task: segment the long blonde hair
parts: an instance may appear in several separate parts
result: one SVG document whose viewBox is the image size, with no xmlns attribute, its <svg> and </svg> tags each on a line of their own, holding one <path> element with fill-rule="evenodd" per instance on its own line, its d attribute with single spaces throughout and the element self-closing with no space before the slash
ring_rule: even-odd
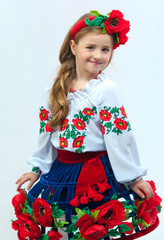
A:
<svg viewBox="0 0 164 240">
<path fill-rule="evenodd" d="M 78 20 L 70 29 L 67 34 L 61 47 L 59 55 L 59 60 L 61 64 L 57 76 L 50 92 L 49 101 L 50 108 L 53 116 L 49 123 L 49 126 L 54 129 L 58 126 L 60 126 L 62 122 L 66 117 L 68 115 L 69 109 L 69 103 L 67 97 L 67 95 L 70 90 L 72 82 L 76 75 L 76 66 L 75 57 L 72 53 L 70 46 L 71 34 L 72 29 L 76 23 L 85 18 L 92 16 L 89 12 L 78 19 Z M 82 29 L 75 35 L 74 41 L 77 45 L 79 41 L 79 40 L 87 34 L 93 32 L 100 33 L 98 34 L 102 33 L 102 27 L 96 26 L 91 27 L 90 25 L 90 27 L 86 27 Z M 112 59 L 110 59 L 109 64 L 111 60 Z"/>
</svg>

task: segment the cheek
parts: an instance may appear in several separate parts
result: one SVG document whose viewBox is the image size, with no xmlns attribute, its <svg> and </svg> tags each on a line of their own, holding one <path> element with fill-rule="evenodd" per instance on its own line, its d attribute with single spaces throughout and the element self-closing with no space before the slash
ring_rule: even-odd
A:
<svg viewBox="0 0 164 240">
<path fill-rule="evenodd" d="M 104 62 L 108 63 L 110 59 L 112 54 L 108 54 L 110 55 L 105 55 L 104 58 Z"/>
</svg>

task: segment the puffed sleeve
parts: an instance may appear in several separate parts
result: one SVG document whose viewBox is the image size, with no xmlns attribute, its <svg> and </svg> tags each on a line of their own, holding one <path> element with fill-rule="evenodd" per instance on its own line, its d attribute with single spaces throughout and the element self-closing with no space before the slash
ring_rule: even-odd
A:
<svg viewBox="0 0 164 240">
<path fill-rule="evenodd" d="M 113 82 L 107 79 L 102 86 L 101 93 L 99 96 L 99 110 L 102 132 L 103 136 L 108 155 L 110 160 L 113 171 L 118 182 L 125 184 L 127 184 L 138 177 L 144 176 L 147 172 L 147 168 L 140 166 L 140 162 L 137 148 L 133 133 L 124 108 L 118 86 Z"/>
<path fill-rule="evenodd" d="M 56 158 L 57 154 L 57 150 L 53 145 L 51 141 L 51 137 L 54 130 L 49 127 L 48 123 L 52 117 L 52 114 L 49 107 L 49 102 L 48 104 L 50 90 L 53 82 L 50 82 L 46 88 L 44 93 L 42 97 L 41 103 L 39 111 L 40 127 L 39 133 L 38 146 L 37 151 L 26 161 L 34 167 L 39 167 L 43 174 L 47 173 L 50 169 L 52 165 L 52 164 Z"/>
</svg>

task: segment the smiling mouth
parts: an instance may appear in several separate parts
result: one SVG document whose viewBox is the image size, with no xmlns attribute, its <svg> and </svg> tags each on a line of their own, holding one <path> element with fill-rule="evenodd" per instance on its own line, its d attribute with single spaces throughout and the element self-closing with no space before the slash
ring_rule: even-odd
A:
<svg viewBox="0 0 164 240">
<path fill-rule="evenodd" d="M 102 62 L 90 61 L 89 62 L 95 65 L 100 65 L 101 63 Z"/>
</svg>

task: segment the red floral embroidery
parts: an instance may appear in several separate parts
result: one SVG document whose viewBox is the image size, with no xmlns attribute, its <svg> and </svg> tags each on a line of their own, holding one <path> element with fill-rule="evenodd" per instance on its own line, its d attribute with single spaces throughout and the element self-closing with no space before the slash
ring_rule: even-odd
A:
<svg viewBox="0 0 164 240">
<path fill-rule="evenodd" d="M 124 205 L 120 202 L 116 200 L 112 200 L 107 203 L 95 209 L 100 211 L 97 218 L 97 222 L 101 224 L 105 224 L 106 228 L 111 229 L 115 226 L 121 224 L 123 220 L 125 217 L 125 212 Z"/>
<path fill-rule="evenodd" d="M 40 120 L 43 121 L 47 120 L 49 116 L 49 111 L 45 110 L 47 109 L 42 109 L 39 116 L 40 116 Z"/>
<path fill-rule="evenodd" d="M 49 127 L 49 123 L 47 123 L 45 127 L 46 132 L 52 132 L 53 130 L 53 129 Z"/>
<path fill-rule="evenodd" d="M 62 235 L 58 232 L 52 230 L 51 229 L 48 233 L 49 240 L 58 240 L 62 238 L 64 236 Z"/>
<path fill-rule="evenodd" d="M 83 143 L 83 141 L 84 137 L 82 136 L 77 137 L 73 142 L 73 146 L 72 144 L 73 148 L 79 148 Z"/>
<path fill-rule="evenodd" d="M 115 124 L 117 129 L 126 130 L 128 126 L 127 122 L 123 120 L 120 118 L 116 118 L 114 122 L 114 124 Z"/>
<path fill-rule="evenodd" d="M 63 131 L 67 128 L 69 120 L 67 119 L 66 119 L 61 123 L 60 130 Z"/>
<path fill-rule="evenodd" d="M 49 127 L 49 122 L 52 118 L 52 117 L 49 111 L 48 111 L 42 106 L 40 109 L 40 114 L 39 114 L 41 122 L 40 120 L 40 134 L 44 132 L 50 132 L 50 134 L 53 130 L 53 129 Z"/>
<path fill-rule="evenodd" d="M 60 140 L 59 145 L 60 143 L 60 147 L 64 148 L 68 147 L 68 141 L 63 137 L 61 137 Z"/>
<path fill-rule="evenodd" d="M 105 133 L 105 128 L 101 123 L 102 134 L 104 135 Z"/>
<path fill-rule="evenodd" d="M 94 111 L 93 110 L 89 108 L 85 108 L 82 113 L 86 114 L 84 115 L 90 115 L 88 116 L 94 115 Z"/>
<path fill-rule="evenodd" d="M 51 209 L 49 204 L 43 199 L 39 198 L 36 198 L 32 208 L 33 208 L 33 212 L 36 219 L 39 224 L 44 227 L 49 227 L 51 226 L 53 222 Z"/>
<path fill-rule="evenodd" d="M 125 116 L 127 119 L 127 115 L 125 111 L 125 108 L 122 106 L 120 109 L 123 116 Z"/>
<path fill-rule="evenodd" d="M 112 117 L 111 113 L 106 110 L 101 110 L 100 115 L 100 119 L 104 121 L 110 121 L 111 117 Z"/>
<path fill-rule="evenodd" d="M 72 120 L 72 121 L 75 127 L 79 130 L 84 130 L 86 126 L 86 125 L 81 119 L 77 118 L 75 119 Z"/>
</svg>

